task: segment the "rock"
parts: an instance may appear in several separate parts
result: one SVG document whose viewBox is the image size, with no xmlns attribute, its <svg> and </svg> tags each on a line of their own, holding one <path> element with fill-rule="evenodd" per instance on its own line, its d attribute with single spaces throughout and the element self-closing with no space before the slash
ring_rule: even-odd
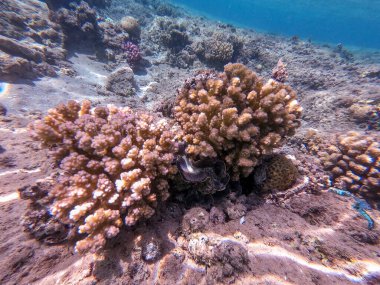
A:
<svg viewBox="0 0 380 285">
<path fill-rule="evenodd" d="M 120 20 L 120 24 L 122 28 L 132 36 L 134 36 L 138 38 L 140 37 L 140 30 L 141 32 L 140 26 L 138 22 L 138 20 L 133 17 L 129 16 L 125 16 Z"/>
<path fill-rule="evenodd" d="M 161 255 L 161 248 L 160 243 L 156 240 L 151 240 L 149 241 L 143 245 L 141 254 L 143 259 L 148 262 L 152 262 L 158 260 L 158 259 Z"/>
<path fill-rule="evenodd" d="M 127 67 L 121 67 L 113 72 L 109 75 L 106 81 L 105 88 L 109 91 L 121 96 L 131 96 L 135 95 L 136 90 L 135 88 L 136 84 L 134 80 L 134 74 L 131 68 Z"/>
<path fill-rule="evenodd" d="M 245 215 L 247 211 L 246 207 L 242 204 L 240 203 L 236 203 L 238 204 L 234 204 L 228 207 L 226 207 L 226 212 L 229 218 L 230 219 L 232 220 L 239 219 Z"/>
<path fill-rule="evenodd" d="M 26 59 L 36 61 L 34 62 L 39 62 L 43 59 L 43 55 L 42 52 L 36 50 L 22 43 L 16 41 L 10 38 L 0 35 L 0 49 L 5 52 L 9 54 L 22 57 Z"/>
<path fill-rule="evenodd" d="M 191 233 L 198 232 L 202 231 L 208 223 L 209 221 L 209 214 L 205 209 L 198 207 L 196 207 L 191 209 L 184 215 L 182 223 L 182 230 L 185 235 L 187 235 Z"/>
<path fill-rule="evenodd" d="M 32 64 L 31 62 L 23 58 L 11 56 L 0 51 L 0 78 L 5 79 L 12 80 L 18 77 L 31 79 L 37 77 L 35 76 L 37 75 L 33 74 L 33 69 Z"/>
<path fill-rule="evenodd" d="M 0 80 L 9 81 L 16 81 L 21 78 L 28 79 L 34 79 L 41 76 L 56 76 L 55 70 L 51 65 L 58 65 L 65 60 L 66 52 L 63 48 L 63 42 L 64 36 L 60 26 L 50 21 L 49 16 L 49 10 L 47 6 L 43 1 L 27 0 L 20 1 L 6 0 L 2 0 L 0 12 L 0 25 L 2 28 L 0 32 Z"/>
<path fill-rule="evenodd" d="M 222 224 L 224 223 L 226 219 L 226 215 L 224 213 L 221 209 L 216 207 L 212 207 L 210 211 L 210 221 L 214 224 Z"/>
<path fill-rule="evenodd" d="M 4 105 L 0 103 L 0 116 L 5 116 L 7 114 L 7 110 L 5 106 Z"/>
<path fill-rule="evenodd" d="M 247 248 L 243 244 L 227 239 L 222 236 L 212 233 L 206 234 L 200 233 L 196 233 L 189 236 L 187 249 L 190 254 L 198 263 L 205 264 L 209 266 L 215 265 L 222 266 L 226 269 L 229 268 L 223 275 L 227 276 L 237 272 L 244 271 L 249 261 Z"/>
</svg>

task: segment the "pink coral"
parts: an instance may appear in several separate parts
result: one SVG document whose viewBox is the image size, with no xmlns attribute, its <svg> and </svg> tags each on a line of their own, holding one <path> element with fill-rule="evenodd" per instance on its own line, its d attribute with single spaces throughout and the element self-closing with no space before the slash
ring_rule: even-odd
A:
<svg viewBox="0 0 380 285">
<path fill-rule="evenodd" d="M 122 50 L 127 53 L 127 62 L 132 66 L 136 66 L 136 65 L 141 59 L 141 55 L 139 47 L 135 44 L 129 41 L 122 43 Z"/>
<path fill-rule="evenodd" d="M 173 139 L 175 133 L 171 131 L 171 123 L 164 119 L 159 119 L 147 113 L 142 112 L 136 113 L 129 108 L 99 107 L 92 109 L 89 101 L 84 101 L 81 105 L 74 101 L 69 101 L 67 105 L 62 104 L 53 109 L 49 110 L 49 114 L 41 121 L 35 122 L 32 126 L 33 136 L 52 148 L 62 171 L 54 188 L 49 191 L 49 195 L 53 198 L 51 213 L 62 222 L 79 228 L 79 233 L 87 235 L 84 239 L 77 242 L 76 249 L 81 252 L 89 250 L 95 251 L 104 247 L 106 240 L 118 234 L 120 228 L 123 224 L 132 225 L 142 219 L 149 218 L 154 214 L 157 203 L 167 199 L 169 195 L 168 191 L 169 185 L 167 181 L 178 171 L 173 163 L 176 146 Z"/>
</svg>

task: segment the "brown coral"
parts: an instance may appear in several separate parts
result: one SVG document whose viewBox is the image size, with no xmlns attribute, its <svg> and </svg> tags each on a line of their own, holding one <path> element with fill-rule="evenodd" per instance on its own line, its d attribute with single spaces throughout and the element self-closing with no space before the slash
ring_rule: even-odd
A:
<svg viewBox="0 0 380 285">
<path fill-rule="evenodd" d="M 272 149 L 280 145 L 285 136 L 293 135 L 296 129 L 300 124 L 300 117 L 302 109 L 296 100 L 296 93 L 288 86 L 273 80 L 264 83 L 257 75 L 242 64 L 229 64 L 224 67 L 224 72 L 219 74 L 209 71 L 204 71 L 186 82 L 184 86 L 179 92 L 174 110 L 174 117 L 181 126 L 184 132 L 183 140 L 188 143 L 187 153 L 195 157 L 219 157 L 224 160 L 233 175 L 231 179 L 238 180 L 240 175 L 248 176 L 256 165 L 260 156 L 271 153 Z"/>
<path fill-rule="evenodd" d="M 288 77 L 288 73 L 286 68 L 286 64 L 284 64 L 281 58 L 280 58 L 275 68 L 273 68 L 272 73 L 272 78 L 277 81 L 284 83 L 287 79 Z"/>
<path fill-rule="evenodd" d="M 118 234 L 120 228 L 123 224 L 134 225 L 138 220 L 151 217 L 158 201 L 168 199 L 168 184 L 167 179 L 176 173 L 176 168 L 172 163 L 176 146 L 173 141 L 173 134 L 170 130 L 170 124 L 164 119 L 158 120 L 152 115 L 145 113 L 135 113 L 129 108 L 118 108 L 111 106 L 92 109 L 89 101 L 84 101 L 81 105 L 74 101 L 69 101 L 67 105 L 62 104 L 53 109 L 49 110 L 49 114 L 41 121 L 35 122 L 32 127 L 34 136 L 53 149 L 61 170 L 59 181 L 49 193 L 54 199 L 51 209 L 52 214 L 63 222 L 79 228 L 79 233 L 85 234 L 85 238 L 76 243 L 76 249 L 81 252 L 89 250 L 95 251 L 103 247 L 107 238 L 111 238 Z"/>
<path fill-rule="evenodd" d="M 265 159 L 262 164 L 255 169 L 254 176 L 255 183 L 259 186 L 261 191 L 265 192 L 273 190 L 277 190 L 281 191 L 287 189 L 293 185 L 297 179 L 298 175 L 298 171 L 296 167 L 292 162 L 292 161 L 285 156 L 284 155 L 276 154 Z"/>
<path fill-rule="evenodd" d="M 138 38 L 140 37 L 141 30 L 140 27 L 138 20 L 131 16 L 125 16 L 120 20 L 120 24 L 122 28 L 126 31 L 132 36 L 134 36 Z"/>
<path fill-rule="evenodd" d="M 380 136 L 376 134 L 364 134 L 352 131 L 338 137 L 336 145 L 332 145 L 326 149 L 326 151 L 320 153 L 324 167 L 332 173 L 333 182 L 336 186 L 353 192 L 357 192 L 371 202 L 380 201 L 380 142 Z"/>
</svg>

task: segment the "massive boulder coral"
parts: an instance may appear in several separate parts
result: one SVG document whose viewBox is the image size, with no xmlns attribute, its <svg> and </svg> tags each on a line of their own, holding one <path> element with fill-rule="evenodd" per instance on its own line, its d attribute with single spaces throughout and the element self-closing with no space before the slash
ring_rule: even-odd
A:
<svg viewBox="0 0 380 285">
<path fill-rule="evenodd" d="M 282 191 L 286 190 L 293 185 L 299 176 L 297 168 L 290 159 L 285 156 L 280 154 L 276 154 L 264 158 L 262 163 L 257 167 L 256 167 L 253 175 L 254 181 L 259 190 L 264 193 L 270 191 Z"/>
<path fill-rule="evenodd" d="M 83 234 L 84 238 L 76 243 L 76 251 L 83 252 L 88 250 L 95 251 L 105 246 L 106 239 L 116 236 L 123 224 L 132 225 L 142 219 L 151 217 L 158 202 L 167 199 L 169 195 L 168 190 L 169 186 L 167 179 L 174 175 L 177 170 L 173 163 L 176 146 L 173 140 L 174 135 L 167 120 L 163 119 L 158 119 L 147 113 L 137 113 L 128 108 L 117 108 L 113 106 L 91 108 L 90 101 L 85 101 L 81 104 L 70 100 L 67 105 L 62 104 L 53 109 L 49 110 L 49 114 L 42 120 L 36 122 L 31 126 L 34 136 L 52 149 L 61 171 L 58 181 L 54 188 L 49 191 L 49 195 L 53 198 L 51 213 L 62 222 L 78 229 L 79 234 Z"/>
<path fill-rule="evenodd" d="M 244 41 L 243 38 L 225 33 L 221 33 L 217 32 L 207 36 L 206 40 L 202 40 L 194 41 L 191 46 L 191 49 L 199 58 L 201 60 L 212 66 L 218 67 L 222 67 L 224 65 L 237 59 L 244 45 Z"/>
<path fill-rule="evenodd" d="M 186 29 L 186 25 L 181 21 L 169 18 L 170 17 L 157 17 L 153 23 L 149 33 L 149 39 L 151 43 L 157 45 L 156 49 L 161 50 L 169 49 L 173 52 L 176 53 L 180 52 L 183 48 L 190 43 L 190 40 Z"/>
<path fill-rule="evenodd" d="M 370 202 L 380 202 L 380 137 L 377 133 L 365 134 L 352 131 L 338 136 L 337 141 L 321 152 L 319 154 L 325 168 L 331 172 L 334 185 L 340 188 L 350 191 L 354 193 L 358 193 Z"/>
<path fill-rule="evenodd" d="M 296 128 L 300 126 L 301 107 L 296 100 L 296 93 L 290 87 L 272 79 L 265 83 L 252 71 L 242 64 L 229 64 L 224 67 L 224 72 L 219 74 L 212 71 L 204 71 L 187 81 L 179 93 L 173 110 L 175 118 L 182 128 L 184 134 L 182 138 L 188 145 L 186 152 L 195 159 L 204 157 L 219 158 L 225 161 L 232 175 L 232 180 L 238 180 L 240 176 L 248 176 L 257 164 L 259 158 L 263 155 L 270 154 L 274 147 L 278 147 L 286 136 L 294 135 Z"/>
</svg>

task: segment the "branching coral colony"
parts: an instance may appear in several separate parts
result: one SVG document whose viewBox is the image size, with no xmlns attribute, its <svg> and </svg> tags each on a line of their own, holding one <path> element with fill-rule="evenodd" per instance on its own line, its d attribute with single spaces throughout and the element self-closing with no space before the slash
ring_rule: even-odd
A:
<svg viewBox="0 0 380 285">
<path fill-rule="evenodd" d="M 80 104 L 70 100 L 67 105 L 60 105 L 50 110 L 46 117 L 32 125 L 33 135 L 53 150 L 61 172 L 56 185 L 49 193 L 53 198 L 50 212 L 64 223 L 78 229 L 85 237 L 75 245 L 78 252 L 95 251 L 103 248 L 107 239 L 116 236 L 123 224 L 132 225 L 138 221 L 152 216 L 158 203 L 168 198 L 169 181 L 178 170 L 174 162 L 179 144 L 175 141 L 182 139 L 187 145 L 187 154 L 194 160 L 205 158 L 217 158 L 226 163 L 227 170 L 235 180 L 250 174 L 261 156 L 269 153 L 282 142 L 285 136 L 292 135 L 300 123 L 301 108 L 296 100 L 296 94 L 290 87 L 270 79 L 265 85 L 256 74 L 241 64 L 230 64 L 225 67 L 225 72 L 217 74 L 211 71 L 202 72 L 185 83 L 184 87 L 180 90 L 174 112 L 175 120 L 158 118 L 151 114 L 133 111 L 129 108 L 99 107 L 92 109 L 89 100 Z"/>
<path fill-rule="evenodd" d="M 252 71 L 241 64 L 227 64 L 223 73 L 218 74 L 212 71 L 201 72 L 193 78 L 189 79 L 179 93 L 174 111 L 174 117 L 183 129 L 183 140 L 188 143 L 187 152 L 195 158 L 208 157 L 219 157 L 224 160 L 232 175 L 232 180 L 238 180 L 240 176 L 248 176 L 253 170 L 261 156 L 271 153 L 274 147 L 278 147 L 286 136 L 293 135 L 296 128 L 300 126 L 300 119 L 302 108 L 296 100 L 296 94 L 290 87 L 272 79 L 265 83 Z"/>
<path fill-rule="evenodd" d="M 133 112 L 130 108 L 98 107 L 91 111 L 90 101 L 84 101 L 82 105 L 70 100 L 67 105 L 61 105 L 51 110 L 44 120 L 35 122 L 32 127 L 34 136 L 41 140 L 48 146 L 52 147 L 62 172 L 56 185 L 49 194 L 54 197 L 54 202 L 51 208 L 51 213 L 65 223 L 78 226 L 78 233 L 88 235 L 76 244 L 76 249 L 81 252 L 89 250 L 95 251 L 103 247 L 107 238 L 115 237 L 123 223 L 122 216 L 126 225 L 132 225 L 142 218 L 148 218 L 152 216 L 158 201 L 166 200 L 169 196 L 167 179 L 178 171 L 172 163 L 174 159 L 175 147 L 173 140 L 174 135 L 170 129 L 170 124 L 166 119 L 155 120 L 154 116 L 144 113 Z"/>
</svg>

